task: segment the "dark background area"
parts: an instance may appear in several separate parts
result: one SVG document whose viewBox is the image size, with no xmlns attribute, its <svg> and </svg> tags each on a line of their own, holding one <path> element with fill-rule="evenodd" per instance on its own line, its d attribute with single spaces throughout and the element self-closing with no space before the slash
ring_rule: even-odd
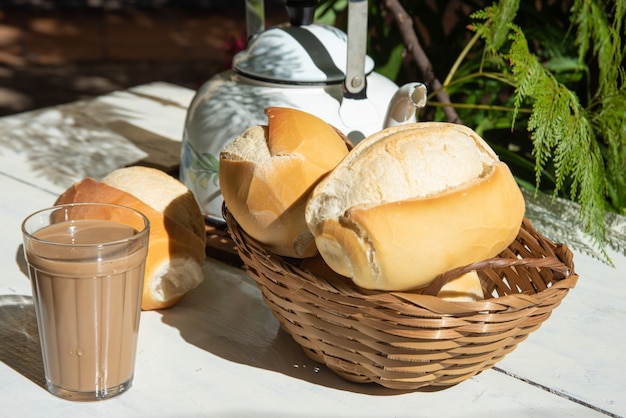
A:
<svg viewBox="0 0 626 418">
<path fill-rule="evenodd" d="M 0 116 L 88 98 L 140 84 L 156 81 L 164 81 L 195 89 L 213 75 L 229 67 L 232 56 L 246 41 L 244 0 L 187 0 L 177 1 L 155 0 L 65 0 L 61 1 L 41 0 L 0 0 Z M 287 17 L 282 0 L 265 1 L 266 27 L 287 21 Z"/>
</svg>

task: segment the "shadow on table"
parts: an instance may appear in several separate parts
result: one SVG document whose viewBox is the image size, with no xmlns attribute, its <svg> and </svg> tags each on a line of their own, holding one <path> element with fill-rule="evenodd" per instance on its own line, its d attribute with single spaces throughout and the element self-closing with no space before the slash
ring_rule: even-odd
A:
<svg viewBox="0 0 626 418">
<path fill-rule="evenodd" d="M 17 295 L 1 295 L 0 300 L 0 361 L 45 389 L 44 371 L 36 320 L 35 310 L 31 296 Z"/>
<path fill-rule="evenodd" d="M 316 384 L 345 391 L 383 396 L 398 395 L 406 392 L 384 388 L 377 384 L 358 384 L 347 381 L 336 375 L 325 366 L 310 359 L 288 333 L 282 330 L 266 305 L 257 286 L 238 269 L 215 261 L 205 263 L 205 281 L 190 293 L 175 307 L 161 311 L 163 322 L 178 329 L 183 339 L 189 343 L 226 360 L 279 373 Z"/>
<path fill-rule="evenodd" d="M 31 295 L 0 295 L 0 361 L 43 388 L 45 388 L 44 370 L 34 305 Z M 24 275 L 24 280 L 28 280 L 28 269 L 21 244 L 16 251 L 15 260 L 20 270 Z"/>
</svg>

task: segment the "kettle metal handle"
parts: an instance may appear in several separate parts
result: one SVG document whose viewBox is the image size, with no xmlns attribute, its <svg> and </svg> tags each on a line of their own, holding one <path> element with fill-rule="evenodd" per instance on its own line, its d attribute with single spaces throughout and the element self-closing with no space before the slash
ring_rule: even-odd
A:
<svg viewBox="0 0 626 418">
<path fill-rule="evenodd" d="M 346 71 L 345 88 L 351 97 L 356 98 L 366 98 L 365 60 L 366 51 L 368 12 L 368 4 L 367 0 L 350 0 L 348 8 L 347 47 L 347 56 Z"/>
</svg>

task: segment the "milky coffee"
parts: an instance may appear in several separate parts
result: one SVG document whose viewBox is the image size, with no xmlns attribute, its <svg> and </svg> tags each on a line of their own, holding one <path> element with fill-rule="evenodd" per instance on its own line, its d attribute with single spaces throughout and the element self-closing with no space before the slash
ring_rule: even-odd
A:
<svg viewBox="0 0 626 418">
<path fill-rule="evenodd" d="M 133 377 L 147 244 L 131 246 L 127 245 L 104 245 L 93 258 L 93 244 L 125 240 L 138 232 L 130 226 L 107 220 L 79 220 L 52 224 L 32 234 L 35 239 L 25 246 L 32 284 L 48 389 L 59 396 L 71 399 L 93 398 L 100 399 L 115 395 L 129 387 Z M 42 241 L 65 245 L 43 245 Z"/>
</svg>

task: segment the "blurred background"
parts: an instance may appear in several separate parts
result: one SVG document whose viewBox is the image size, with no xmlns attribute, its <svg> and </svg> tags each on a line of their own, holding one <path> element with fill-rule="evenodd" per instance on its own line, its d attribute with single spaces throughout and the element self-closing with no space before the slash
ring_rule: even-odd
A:
<svg viewBox="0 0 626 418">
<path fill-rule="evenodd" d="M 232 55 L 244 46 L 246 34 L 244 0 L 219 0 L 0 0 L 0 116 L 82 99 L 152 81 L 164 81 L 195 89 L 214 74 L 229 67 Z M 276 24 L 288 20 L 282 0 L 265 1 L 267 25 Z"/>
</svg>

